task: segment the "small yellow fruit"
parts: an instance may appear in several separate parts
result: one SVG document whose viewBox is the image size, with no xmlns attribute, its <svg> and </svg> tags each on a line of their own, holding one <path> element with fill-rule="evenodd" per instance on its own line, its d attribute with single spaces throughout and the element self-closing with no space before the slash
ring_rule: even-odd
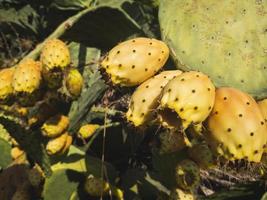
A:
<svg viewBox="0 0 267 200">
<path fill-rule="evenodd" d="M 82 90 L 83 84 L 83 78 L 79 71 L 76 69 L 70 69 L 67 74 L 65 80 L 65 82 L 67 90 L 70 94 L 71 95 L 75 97 L 79 96 Z"/>
<path fill-rule="evenodd" d="M 24 154 L 24 151 L 22 150 L 18 147 L 13 147 L 11 150 L 11 157 L 15 160 Z"/>
<path fill-rule="evenodd" d="M 6 102 L 4 101 L 8 100 L 11 97 L 13 93 L 13 89 L 12 84 L 13 76 L 15 69 L 13 66 L 12 68 L 10 68 L 2 69 L 0 72 L 0 101 Z"/>
<path fill-rule="evenodd" d="M 97 124 L 85 124 L 87 125 L 82 125 L 84 126 L 80 127 L 79 132 L 79 136 L 80 136 L 85 139 L 86 139 L 92 136 L 95 132 L 100 126 Z"/>
<path fill-rule="evenodd" d="M 68 127 L 69 123 L 69 118 L 67 116 L 61 115 L 56 115 L 47 120 L 43 125 L 41 129 L 44 136 L 51 137 L 56 137 L 63 133 Z"/>
<path fill-rule="evenodd" d="M 65 147 L 64 145 L 63 149 L 58 153 L 63 154 L 68 151 L 69 148 L 72 143 L 73 139 L 71 135 L 68 135 L 67 137 Z"/>
<path fill-rule="evenodd" d="M 68 135 L 68 133 L 67 132 L 63 134 L 56 138 L 51 139 L 48 143 L 47 142 L 46 149 L 48 154 L 51 155 L 57 154 L 61 152 L 65 146 L 67 141 Z"/>
<path fill-rule="evenodd" d="M 44 71 L 50 71 L 54 69 L 55 68 L 59 68 L 62 70 L 70 64 L 70 52 L 66 44 L 62 41 L 58 39 L 49 39 L 45 44 L 41 52 L 41 56 L 40 59 L 44 67 Z"/>
</svg>

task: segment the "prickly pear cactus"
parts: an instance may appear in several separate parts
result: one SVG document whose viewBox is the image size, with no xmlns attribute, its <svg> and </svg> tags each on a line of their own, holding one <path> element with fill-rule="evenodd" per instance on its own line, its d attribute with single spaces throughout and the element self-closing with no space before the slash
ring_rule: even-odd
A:
<svg viewBox="0 0 267 200">
<path fill-rule="evenodd" d="M 190 148 L 189 147 L 188 153 L 191 159 L 197 163 L 200 168 L 207 169 L 213 166 L 214 166 L 214 161 L 212 152 L 206 144 L 197 144 Z"/>
<path fill-rule="evenodd" d="M 12 85 L 14 89 L 14 93 L 19 97 L 19 100 L 22 105 L 25 105 L 32 104 L 36 99 L 38 95 L 38 90 L 40 87 L 42 76 L 41 78 L 41 73 L 42 67 L 40 62 L 37 62 L 31 59 L 25 59 L 18 64 L 15 69 L 13 77 Z"/>
<path fill-rule="evenodd" d="M 258 104 L 261 111 L 263 115 L 265 122 L 266 124 L 267 122 L 267 99 L 265 99 L 260 101 L 259 100 Z"/>
<path fill-rule="evenodd" d="M 195 200 L 194 195 L 187 191 L 182 190 L 178 188 L 173 190 L 172 190 L 170 194 L 169 200 Z"/>
<path fill-rule="evenodd" d="M 61 153 L 61 151 L 65 148 L 68 138 L 68 134 L 67 132 L 63 134 L 58 137 L 52 139 L 48 142 L 46 146 L 46 150 L 49 155 L 52 155 Z"/>
<path fill-rule="evenodd" d="M 92 136 L 100 126 L 101 125 L 95 124 L 86 124 L 82 126 L 81 126 L 78 132 L 79 137 L 84 138 L 82 139 L 86 139 Z"/>
<path fill-rule="evenodd" d="M 255 100 L 249 95 L 236 89 L 230 88 L 218 88 L 216 92 L 215 104 L 211 114 L 208 119 L 208 127 L 207 140 L 215 152 L 230 160 L 242 159 L 246 159 L 249 161 L 260 162 L 265 147 L 266 149 L 267 135 L 267 127 L 262 114 Z"/>
<path fill-rule="evenodd" d="M 182 161 L 176 166 L 176 181 L 179 187 L 186 190 L 193 190 L 199 185 L 200 181 L 200 173 L 198 165 L 194 162 L 190 160 L 187 159 Z"/>
<path fill-rule="evenodd" d="M 164 71 L 157 75 L 149 79 L 143 83 L 136 89 L 131 98 L 129 108 L 126 114 L 127 120 L 131 122 L 136 126 L 139 126 L 153 119 L 153 114 L 155 114 L 155 111 L 159 104 L 159 99 L 162 91 L 165 86 L 169 81 L 182 73 L 180 70 L 170 70 L 168 71 Z"/>
<path fill-rule="evenodd" d="M 61 86 L 61 82 L 63 78 L 63 70 L 70 65 L 71 60 L 70 59 L 70 52 L 66 44 L 62 41 L 58 39 L 51 39 L 47 41 L 42 49 L 40 59 L 43 65 L 43 69 L 42 73 L 45 80 L 50 88 L 56 88 Z"/>
<path fill-rule="evenodd" d="M 63 133 L 63 131 L 64 131 L 68 128 L 69 124 L 69 118 L 67 116 L 61 115 L 57 115 L 50 118 L 45 122 L 41 128 L 43 135 L 49 137 L 56 137 Z"/>
<path fill-rule="evenodd" d="M 51 39 L 47 41 L 42 50 L 40 59 L 43 65 L 45 71 L 50 71 L 56 68 L 58 68 L 62 70 L 67 67 L 70 63 L 70 52 L 66 44 L 62 41 L 58 39 Z"/>
<path fill-rule="evenodd" d="M 175 117 L 178 121 L 178 117 L 182 122 L 182 128 L 185 129 L 191 124 L 200 124 L 207 118 L 210 113 L 214 103 L 215 93 L 215 88 L 213 84 L 209 78 L 204 74 L 200 72 L 190 71 L 192 72 L 186 72 L 180 75 L 173 79 L 168 83 L 164 89 L 160 104 L 162 111 L 159 116 L 162 123 L 170 127 L 174 127 L 178 125 L 175 124 Z M 176 112 L 179 116 L 174 116 Z M 171 114 L 170 111 L 174 111 Z"/>
<path fill-rule="evenodd" d="M 137 38 L 128 40 L 119 44 L 110 50 L 108 54 L 102 62 L 101 65 L 106 71 L 110 75 L 111 79 L 114 84 L 118 84 L 124 86 L 133 86 L 138 85 L 154 75 L 161 69 L 167 60 L 169 56 L 169 50 L 165 43 L 161 41 L 155 39 L 145 38 Z"/>
<path fill-rule="evenodd" d="M 42 71 L 41 63 L 39 62 L 37 62 L 31 59 L 26 59 L 19 63 L 15 70 L 13 77 L 13 81 L 12 84 L 16 93 L 23 92 L 27 93 L 31 93 L 38 89 L 40 85 L 41 81 L 41 69 Z"/>
<path fill-rule="evenodd" d="M 172 55 L 176 62 L 178 68 L 185 70 L 199 70 L 209 75 L 217 87 L 224 86 L 235 87 L 256 97 L 262 98 L 267 96 L 267 58 L 266 53 L 267 43 L 266 30 L 267 2 L 263 1 L 247 0 L 248 1 L 238 0 L 234 1 L 200 0 L 164 0 L 160 2 L 159 18 L 163 40 L 169 45 Z M 258 77 L 255 79 L 250 77 Z"/>
<path fill-rule="evenodd" d="M 64 80 L 66 88 L 69 94 L 74 97 L 78 97 L 80 94 L 82 90 L 83 84 L 83 78 L 79 71 L 76 69 L 70 69 L 67 73 L 67 75 L 63 78 L 66 80 Z"/>
<path fill-rule="evenodd" d="M 10 68 L 2 69 L 0 72 L 0 102 L 2 102 L 4 103 L 8 101 L 12 95 L 13 93 L 13 89 L 12 84 L 13 76 L 15 69 L 13 66 L 12 68 Z"/>
</svg>

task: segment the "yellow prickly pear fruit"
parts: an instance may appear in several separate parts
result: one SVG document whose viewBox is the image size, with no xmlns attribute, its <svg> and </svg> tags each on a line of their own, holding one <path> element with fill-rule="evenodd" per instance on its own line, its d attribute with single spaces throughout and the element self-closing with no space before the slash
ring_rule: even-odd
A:
<svg viewBox="0 0 267 200">
<path fill-rule="evenodd" d="M 265 122 L 267 122 L 267 99 L 266 99 L 259 101 L 258 104 L 261 111 L 263 115 Z"/>
<path fill-rule="evenodd" d="M 179 151 L 186 147 L 186 143 L 184 137 L 182 133 L 178 131 L 174 131 L 170 130 L 168 131 L 166 130 L 165 132 L 161 132 L 159 136 L 160 142 L 160 153 L 170 153 L 174 152 Z"/>
<path fill-rule="evenodd" d="M 119 44 L 110 50 L 108 54 L 102 62 L 101 65 L 106 71 L 110 75 L 111 79 L 114 84 L 118 84 L 122 86 L 133 86 L 138 85 L 154 75 L 161 69 L 167 60 L 169 56 L 169 50 L 166 44 L 161 41 L 155 39 L 145 38 L 140 37 L 134 39 L 128 40 Z"/>
<path fill-rule="evenodd" d="M 53 88 L 59 86 L 62 80 L 63 75 L 62 71 L 69 65 L 71 61 L 70 58 L 70 52 L 66 44 L 62 41 L 58 39 L 49 39 L 45 44 L 41 52 L 41 56 L 40 59 L 43 65 L 43 74 L 44 78 L 47 82 L 49 87 Z"/>
<path fill-rule="evenodd" d="M 149 79 L 144 82 L 136 89 L 131 98 L 129 108 L 126 114 L 127 120 L 133 123 L 135 127 L 136 126 L 139 126 L 144 124 L 152 119 L 156 109 L 158 107 L 159 103 L 160 96 L 162 91 L 165 86 L 169 81 L 182 73 L 182 71 L 178 70 L 171 70 L 167 71 L 164 71 L 157 75 Z"/>
<path fill-rule="evenodd" d="M 25 153 L 23 150 L 18 147 L 13 147 L 11 150 L 11 156 L 13 160 L 15 160 L 21 156 Z"/>
<path fill-rule="evenodd" d="M 199 185 L 200 181 L 200 173 L 198 165 L 194 162 L 190 160 L 187 159 L 182 161 L 176 166 L 176 181 L 179 187 L 186 190 L 192 190 L 196 188 Z"/>
<path fill-rule="evenodd" d="M 63 154 L 67 152 L 69 148 L 72 143 L 73 139 L 71 135 L 68 135 L 67 137 L 65 147 L 64 145 L 63 149 L 58 153 Z"/>
<path fill-rule="evenodd" d="M 161 99 L 161 106 L 162 110 L 160 113 L 160 118 L 163 124 L 165 124 L 169 127 L 174 128 L 179 128 L 175 123 L 175 117 L 180 124 L 179 119 L 182 124 L 182 128 L 185 129 L 191 124 L 195 125 L 200 124 L 207 118 L 210 113 L 214 103 L 215 95 L 215 88 L 213 84 L 209 78 L 204 73 L 193 71 L 183 73 L 170 81 L 166 86 L 163 91 L 163 95 Z"/>
<path fill-rule="evenodd" d="M 41 83 L 41 70 L 42 70 L 40 61 L 39 63 L 31 59 L 26 59 L 22 61 L 16 66 L 16 68 L 14 72 L 12 85 L 13 85 L 15 93 L 21 93 L 19 92 L 26 93 L 32 93 L 36 90 L 40 88 L 39 87 Z"/>
<path fill-rule="evenodd" d="M 13 94 L 13 88 L 12 86 L 13 76 L 15 69 L 16 68 L 12 67 L 10 68 L 2 69 L 0 72 L 0 102 L 5 103 L 8 101 Z"/>
<path fill-rule="evenodd" d="M 43 65 L 45 71 L 50 71 L 56 68 L 60 68 L 62 70 L 67 67 L 70 63 L 70 52 L 66 44 L 62 41 L 58 39 L 49 39 L 45 44 L 41 52 L 41 56 L 40 59 Z"/>
<path fill-rule="evenodd" d="M 207 169 L 213 166 L 214 164 L 213 156 L 212 152 L 206 144 L 197 144 L 190 148 L 189 147 L 188 153 L 190 158 L 197 163 L 200 168 Z"/>
<path fill-rule="evenodd" d="M 169 200 L 195 200 L 195 198 L 193 194 L 187 191 L 182 190 L 178 188 L 177 188 L 173 190 L 172 190 L 170 194 Z"/>
<path fill-rule="evenodd" d="M 85 124 L 87 125 L 83 125 L 82 128 L 81 126 L 78 133 L 81 138 L 86 139 L 92 136 L 95 132 L 100 126 L 97 124 Z"/>
<path fill-rule="evenodd" d="M 46 148 L 48 154 L 51 155 L 57 154 L 61 152 L 64 148 L 66 144 L 68 136 L 68 133 L 67 132 L 63 134 L 58 137 L 52 139 L 47 143 Z"/>
<path fill-rule="evenodd" d="M 14 93 L 18 96 L 19 100 L 19 102 L 23 105 L 32 105 L 35 101 L 38 96 L 38 90 L 40 86 L 41 82 L 41 70 L 42 70 L 40 61 L 39 63 L 31 59 L 25 59 L 20 62 L 16 67 L 13 77 L 12 85 L 14 89 Z"/>
<path fill-rule="evenodd" d="M 125 199 L 123 197 L 123 192 L 119 189 L 112 186 L 101 178 L 94 177 L 93 175 L 89 175 L 86 180 L 84 186 L 85 191 L 91 196 L 99 197 L 103 195 L 104 196 L 108 195 L 110 190 L 111 192 L 111 194 L 117 197 L 117 199 L 121 200 Z"/>
<path fill-rule="evenodd" d="M 267 137 L 267 127 L 259 107 L 255 100 L 249 95 L 239 90 L 232 88 L 225 87 L 216 89 L 215 103 L 212 112 L 207 121 L 208 127 L 208 132 L 205 134 L 207 142 L 211 145 L 213 151 L 218 154 L 229 160 L 245 159 L 252 162 L 260 162 L 263 152 L 266 147 Z"/>
<path fill-rule="evenodd" d="M 41 128 L 43 135 L 49 137 L 56 137 L 63 133 L 68 127 L 69 125 L 69 118 L 67 116 L 61 115 L 57 115 L 50 118 L 45 122 Z"/>
<path fill-rule="evenodd" d="M 79 71 L 76 69 L 70 69 L 65 77 L 65 82 L 66 88 L 68 92 L 70 95 L 75 97 L 79 96 L 82 90 L 83 84 L 83 78 Z"/>
</svg>

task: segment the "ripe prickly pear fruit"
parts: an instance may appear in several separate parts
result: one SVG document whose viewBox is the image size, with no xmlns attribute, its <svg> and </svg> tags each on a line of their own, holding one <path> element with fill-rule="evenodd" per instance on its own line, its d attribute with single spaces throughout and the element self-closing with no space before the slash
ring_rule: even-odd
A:
<svg viewBox="0 0 267 200">
<path fill-rule="evenodd" d="M 50 71 L 56 68 L 60 68 L 62 70 L 67 67 L 70 63 L 71 61 L 70 56 L 70 52 L 66 44 L 62 41 L 58 39 L 49 39 L 45 44 L 41 52 L 41 56 L 40 59 L 43 65 L 45 71 Z"/>
<path fill-rule="evenodd" d="M 52 139 L 47 143 L 46 148 L 48 154 L 51 155 L 57 154 L 61 152 L 64 148 L 66 144 L 68 136 L 68 133 L 67 132 L 63 134 L 58 137 Z"/>
<path fill-rule="evenodd" d="M 169 131 L 165 130 L 167 131 L 162 132 L 159 134 L 160 146 L 160 153 L 170 153 L 174 152 L 179 151 L 186 147 L 186 145 L 184 137 L 182 133 L 178 131 L 174 131 L 170 130 Z"/>
<path fill-rule="evenodd" d="M 70 146 L 72 143 L 73 139 L 71 135 L 67 135 L 66 143 L 62 150 L 58 153 L 61 154 L 63 154 L 67 152 L 68 151 Z"/>
<path fill-rule="evenodd" d="M 49 39 L 45 44 L 41 52 L 41 56 L 40 59 L 43 65 L 43 74 L 44 78 L 48 84 L 49 87 L 52 88 L 60 86 L 63 76 L 63 71 L 70 63 L 71 62 L 70 57 L 70 52 L 66 44 L 62 41 L 58 39 Z"/>
<path fill-rule="evenodd" d="M 50 118 L 45 122 L 41 128 L 43 135 L 49 137 L 56 137 L 63 133 L 68 127 L 69 125 L 69 118 L 67 116 L 61 115 L 57 115 Z"/>
<path fill-rule="evenodd" d="M 143 38 L 142 37 L 125 41 L 119 44 L 110 50 L 108 54 L 102 62 L 101 65 L 111 77 L 111 79 L 114 84 L 118 84 L 122 86 L 133 86 L 138 85 L 154 75 L 161 69 L 167 60 L 169 56 L 169 50 L 166 44 L 161 41 L 155 39 Z"/>
<path fill-rule="evenodd" d="M 207 122 L 208 126 L 208 131 L 206 134 L 207 141 L 215 152 L 229 160 L 244 159 L 254 162 L 260 162 L 264 148 L 266 147 L 267 137 L 266 123 L 264 122 L 264 118 L 259 107 L 253 98 L 249 95 L 236 89 L 224 87 L 216 90 L 215 104 L 211 114 L 209 117 Z"/>
<path fill-rule="evenodd" d="M 157 75 L 149 79 L 144 82 L 136 89 L 131 98 L 129 108 L 126 114 L 127 120 L 133 123 L 135 127 L 136 126 L 139 126 L 144 124 L 149 121 L 153 118 L 153 113 L 155 114 L 154 110 L 155 111 L 159 104 L 159 99 L 162 91 L 164 87 L 169 81 L 182 73 L 180 70 L 172 70 L 168 71 L 164 71 Z"/>
<path fill-rule="evenodd" d="M 38 90 L 40 86 L 41 82 L 41 69 L 42 71 L 41 63 L 35 61 L 31 59 L 26 59 L 22 61 L 16 66 L 13 77 L 12 84 L 15 93 L 18 97 L 19 98 L 19 102 L 23 105 L 32 105 L 35 101 L 38 96 Z"/>
<path fill-rule="evenodd" d="M 191 124 L 201 124 L 208 116 L 212 108 L 214 103 L 215 93 L 215 88 L 213 84 L 209 78 L 204 74 L 200 72 L 191 71 L 183 73 L 170 81 L 165 87 L 163 91 L 163 95 L 161 99 L 161 108 L 163 109 L 160 113 L 160 119 L 163 123 L 170 127 L 176 127 L 175 118 L 180 119 L 182 124 L 182 128 L 185 129 Z M 171 113 L 170 111 L 175 111 Z"/>
<path fill-rule="evenodd" d="M 109 183 L 105 181 L 101 178 L 94 177 L 93 175 L 89 175 L 86 180 L 84 186 L 85 191 L 91 196 L 97 196 L 95 197 L 105 196 L 109 194 L 109 191 L 111 191 L 111 194 L 117 197 L 117 199 L 121 200 L 125 199 L 123 197 L 123 192 L 119 189 L 110 185 Z"/>
<path fill-rule="evenodd" d="M 13 94 L 13 88 L 12 86 L 13 76 L 15 69 L 16 68 L 12 67 L 10 68 L 2 69 L 0 72 L 0 101 L 1 103 L 5 103 L 9 101 Z"/>
<path fill-rule="evenodd" d="M 25 152 L 17 146 L 15 148 L 14 146 L 11 150 L 11 156 L 13 160 L 15 160 L 22 156 Z"/>
<path fill-rule="evenodd" d="M 74 97 L 78 97 L 80 94 L 82 90 L 83 84 L 83 78 L 79 71 L 76 69 L 70 69 L 67 73 L 64 80 L 66 88 L 69 94 Z"/>
<path fill-rule="evenodd" d="M 197 163 L 200 168 L 207 169 L 213 166 L 214 164 L 213 156 L 212 152 L 206 144 L 197 144 L 190 148 L 189 147 L 188 153 L 190 158 Z"/>
<path fill-rule="evenodd" d="M 195 200 L 195 198 L 193 194 L 187 191 L 182 190 L 178 188 L 177 188 L 173 190 L 172 190 L 170 194 L 169 200 Z"/>
<path fill-rule="evenodd" d="M 32 93 L 39 88 L 41 81 L 41 69 L 42 71 L 41 63 L 39 62 L 37 62 L 31 59 L 25 59 L 19 63 L 14 72 L 12 84 L 16 93 L 22 92 L 27 93 Z"/>
<path fill-rule="evenodd" d="M 267 124 L 267 99 L 266 99 L 259 101 L 258 104 L 261 111 L 263 115 L 265 121 Z"/>
<path fill-rule="evenodd" d="M 81 138 L 86 139 L 87 139 L 92 136 L 95 132 L 100 126 L 97 124 L 88 124 L 81 126 L 78 133 Z"/>
<path fill-rule="evenodd" d="M 176 181 L 179 187 L 186 190 L 192 190 L 196 188 L 199 185 L 200 181 L 200 173 L 198 165 L 194 162 L 190 160 L 187 159 L 182 161 L 176 166 Z"/>
</svg>

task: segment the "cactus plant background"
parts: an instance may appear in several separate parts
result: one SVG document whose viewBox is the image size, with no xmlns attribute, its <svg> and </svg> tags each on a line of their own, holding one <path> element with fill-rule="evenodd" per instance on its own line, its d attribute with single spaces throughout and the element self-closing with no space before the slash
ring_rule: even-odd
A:
<svg viewBox="0 0 267 200">
<path fill-rule="evenodd" d="M 202 22 L 197 14 L 190 13 L 191 7 L 203 9 L 201 4 L 218 6 L 220 1 L 212 0 L 207 1 L 201 0 L 188 1 L 182 0 L 108 0 L 1 0 L 0 5 L 0 76 L 0 163 L 0 200 L 20 199 L 35 200 L 101 200 L 123 199 L 128 200 L 189 199 L 212 200 L 266 200 L 267 165 L 266 150 L 260 163 L 249 162 L 246 158 L 236 161 L 216 156 L 210 149 L 204 136 L 208 128 L 206 118 L 213 106 L 213 99 L 207 101 L 204 97 L 208 90 L 194 96 L 189 92 L 196 88 L 206 87 L 201 81 L 196 83 L 193 76 L 194 89 L 190 85 L 176 93 L 177 88 L 176 83 L 171 86 L 171 91 L 165 88 L 168 82 L 178 76 L 184 77 L 188 69 L 201 71 L 212 86 L 229 85 L 244 92 L 248 92 L 259 99 L 266 97 L 266 71 L 262 63 L 266 60 L 266 1 L 243 0 L 222 2 L 222 8 L 232 11 L 226 16 L 217 15 L 215 19 L 235 23 L 226 17 L 235 17 L 242 22 L 250 25 L 242 28 L 252 30 L 241 34 L 251 40 L 246 46 L 253 45 L 247 51 L 230 44 L 233 58 L 238 52 L 250 54 L 253 48 L 263 48 L 265 52 L 261 55 L 256 51 L 241 62 L 248 66 L 240 65 L 232 71 L 225 68 L 229 55 L 217 72 L 208 61 L 218 64 L 215 57 L 202 50 L 194 34 L 190 34 L 190 19 Z M 180 94 L 179 98 L 173 97 L 175 105 L 182 103 L 181 99 L 186 103 L 189 119 L 204 103 L 203 117 L 192 123 L 170 129 L 160 122 L 162 96 L 168 92 Z M 128 52 L 126 57 L 120 54 L 126 68 L 119 71 L 124 76 L 134 81 L 134 84 L 115 84 L 101 64 L 112 65 L 112 76 L 117 77 L 119 66 L 117 52 L 122 50 Z M 23 66 L 20 75 L 25 83 L 21 84 L 10 72 L 7 76 L 4 71 L 12 72 L 18 69 L 19 63 L 43 61 L 45 44 L 52 44 L 46 52 L 46 58 L 43 66 L 38 62 L 38 77 L 29 71 L 33 66 Z M 137 49 L 149 54 L 140 53 L 139 58 L 132 57 L 127 44 L 113 52 L 114 47 L 130 43 L 131 48 L 137 47 L 130 42 L 140 37 L 147 41 L 156 41 L 161 45 L 153 45 L 156 56 L 152 58 L 150 52 L 150 42 L 141 43 Z M 181 70 L 177 70 L 177 59 L 180 59 L 180 44 L 192 49 L 192 55 L 183 57 L 186 68 L 180 66 Z M 10 84 L 11 80 L 17 80 L 18 87 L 31 87 L 30 95 L 24 91 L 14 92 Z M 182 117 L 166 108 L 168 120 L 183 121 Z M 238 83 L 230 77 L 246 78 L 253 75 L 250 85 L 247 80 Z M 198 55 L 206 55 L 207 66 L 197 62 Z M 134 74 L 129 70 L 137 60 L 140 65 Z M 56 87 L 50 87 L 48 78 L 57 79 Z M 208 11 L 200 10 L 202 19 L 209 16 Z M 205 37 L 212 37 L 213 33 L 206 29 L 203 33 Z M 152 71 L 148 76 L 145 69 L 153 62 Z M 221 74 L 225 75 L 223 83 L 217 76 Z M 252 17 L 255 10 L 262 18 Z M 253 32 L 256 25 L 262 32 Z M 111 51 L 113 60 L 108 60 L 108 55 Z M 49 73 L 44 74 L 44 69 L 49 66 Z M 175 20 L 184 25 L 177 27 Z M 230 32 L 238 35 L 237 28 Z M 136 81 L 139 76 L 144 76 L 140 82 Z M 196 68 L 191 62 L 199 64 Z M 242 19 L 242 13 L 248 14 Z M 60 122 L 59 116 L 65 116 Z M 214 45 L 209 39 L 208 44 Z M 235 15 L 236 9 L 240 15 Z M 230 38 L 227 42 L 236 40 Z M 195 53 L 201 50 L 202 54 Z M 164 47 L 164 52 L 159 47 Z"/>
</svg>

